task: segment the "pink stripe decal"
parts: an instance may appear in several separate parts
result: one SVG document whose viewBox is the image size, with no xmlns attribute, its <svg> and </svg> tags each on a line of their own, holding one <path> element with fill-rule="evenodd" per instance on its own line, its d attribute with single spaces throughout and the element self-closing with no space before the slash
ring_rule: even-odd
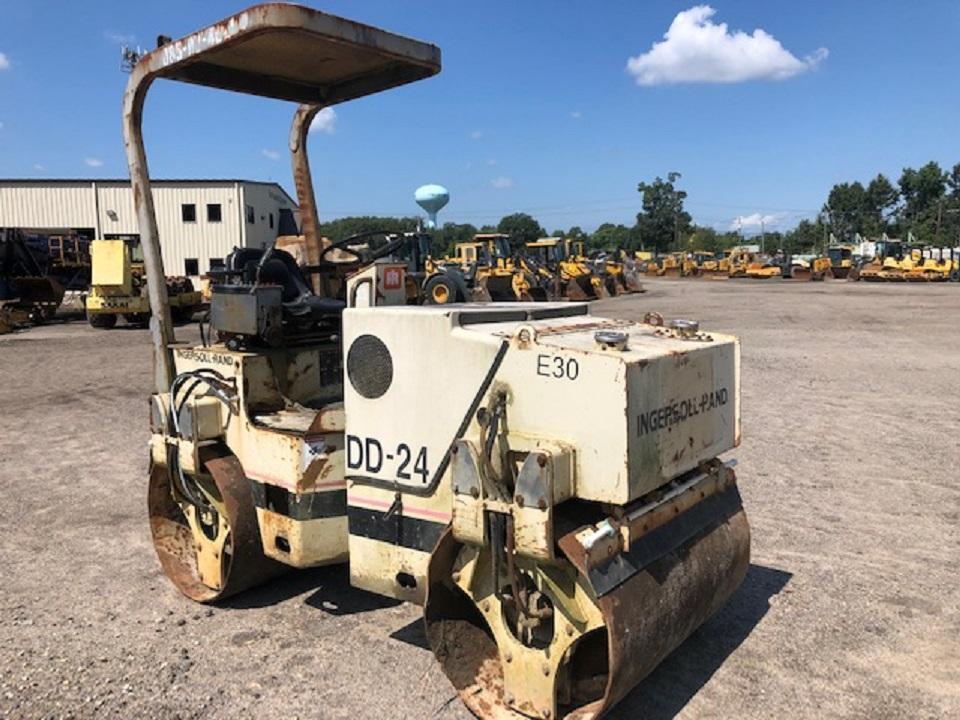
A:
<svg viewBox="0 0 960 720">
<path fill-rule="evenodd" d="M 438 520 L 445 523 L 450 521 L 451 514 L 424 508 L 410 507 L 404 504 L 403 509 L 403 514 L 424 519 L 431 519 Z M 370 498 L 356 497 L 348 497 L 348 504 L 373 509 L 389 510 L 393 502 L 382 501 Z"/>
</svg>

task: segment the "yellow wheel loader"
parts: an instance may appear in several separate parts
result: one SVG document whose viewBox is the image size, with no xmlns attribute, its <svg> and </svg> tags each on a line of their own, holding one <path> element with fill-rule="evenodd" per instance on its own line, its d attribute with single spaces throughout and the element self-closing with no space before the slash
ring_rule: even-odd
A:
<svg viewBox="0 0 960 720">
<path fill-rule="evenodd" d="M 90 250 L 92 266 L 90 290 L 86 299 L 86 315 L 91 326 L 100 329 L 110 329 L 115 327 L 120 317 L 132 325 L 146 326 L 150 316 L 150 302 L 139 241 L 122 240 L 96 240 L 90 243 Z M 195 291 L 191 279 L 184 277 L 165 277 L 164 283 L 172 317 L 178 322 L 187 322 L 202 303 L 201 292 Z"/>
<path fill-rule="evenodd" d="M 542 266 L 547 268 L 554 278 L 555 285 L 553 295 L 557 297 L 580 301 L 597 299 L 609 295 L 604 286 L 602 279 L 594 273 L 585 257 L 576 254 L 575 244 L 560 237 L 546 237 L 527 243 L 525 247 L 526 254 Z"/>
<path fill-rule="evenodd" d="M 318 293 L 289 254 L 272 249 L 254 263 L 235 258 L 211 298 L 212 342 L 177 344 L 171 319 L 140 122 L 147 89 L 156 79 L 174 80 L 310 104 L 338 104 L 432 76 L 441 68 L 437 47 L 294 5 L 271 4 L 251 8 L 143 56 L 132 70 L 124 102 L 125 139 L 144 252 L 155 332 L 148 505 L 154 543 L 163 569 L 182 594 L 201 602 L 214 602 L 297 568 L 347 562 L 354 586 L 424 606 L 428 642 L 455 689 L 475 716 L 491 720 L 600 718 L 733 595 L 748 570 L 750 534 L 731 463 L 717 458 L 740 444 L 739 342 L 730 336 L 702 332 L 695 322 L 650 316 L 643 323 L 591 317 L 583 303 L 422 306 L 392 305 L 390 262 L 342 261 L 335 274 L 347 274 L 344 301 Z M 317 235 L 312 193 L 300 193 L 311 273 L 331 274 L 332 257 Z M 570 394 L 591 398 L 578 414 L 569 413 Z M 443 386 L 444 402 L 422 405 Z"/>
<path fill-rule="evenodd" d="M 546 279 L 534 270 L 514 260 L 508 235 L 500 233 L 476 234 L 471 242 L 456 243 L 454 256 L 445 258 L 441 265 L 460 269 L 469 291 L 466 300 L 484 302 L 541 301 L 547 299 L 548 289 L 545 284 Z"/>
</svg>

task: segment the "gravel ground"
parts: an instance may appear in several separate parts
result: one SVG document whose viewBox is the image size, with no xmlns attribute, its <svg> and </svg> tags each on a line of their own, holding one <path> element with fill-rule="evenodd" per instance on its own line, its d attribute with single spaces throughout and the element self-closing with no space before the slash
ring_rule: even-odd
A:
<svg viewBox="0 0 960 720">
<path fill-rule="evenodd" d="M 782 717 L 919 718 L 960 717 L 960 489 L 957 478 L 960 409 L 955 383 L 960 359 L 960 286 L 653 280 L 647 294 L 598 302 L 596 313 L 639 318 L 648 310 L 699 319 L 704 328 L 738 334 L 743 340 L 743 444 L 736 453 L 741 488 L 753 532 L 753 559 L 747 580 L 728 605 L 673 654 L 610 716 L 616 718 Z M 417 608 L 352 590 L 343 567 L 302 572 L 213 608 L 194 605 L 177 595 L 161 574 L 149 540 L 145 504 L 149 348 L 147 331 L 120 329 L 104 333 L 73 321 L 0 337 L 0 484 L 5 521 L 0 538 L 0 718 L 433 718 L 466 720 L 467 715 L 426 648 Z"/>
</svg>

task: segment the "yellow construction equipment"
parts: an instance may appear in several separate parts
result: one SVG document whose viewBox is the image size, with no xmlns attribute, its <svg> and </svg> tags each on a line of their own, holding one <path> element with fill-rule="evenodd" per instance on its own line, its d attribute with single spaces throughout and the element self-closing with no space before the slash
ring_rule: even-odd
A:
<svg viewBox="0 0 960 720">
<path fill-rule="evenodd" d="M 905 270 L 913 267 L 913 263 L 904 254 L 903 241 L 885 239 L 876 243 L 876 254 L 872 260 L 861 266 L 855 275 L 855 279 L 873 282 L 882 281 L 892 282 L 903 281 Z"/>
<path fill-rule="evenodd" d="M 947 281 L 956 277 L 960 266 L 960 262 L 955 258 L 953 249 L 936 248 L 939 257 L 934 257 L 934 248 L 918 248 L 911 253 L 912 266 L 904 270 L 904 276 L 907 281 L 914 282 L 938 282 Z"/>
<path fill-rule="evenodd" d="M 802 281 L 821 281 L 828 277 L 832 277 L 831 272 L 831 261 L 829 257 L 816 255 L 803 257 L 794 255 L 782 255 L 781 259 L 782 265 L 782 277 L 787 280 Z"/>
<path fill-rule="evenodd" d="M 92 270 L 90 291 L 86 299 L 86 315 L 91 326 L 101 329 L 114 328 L 121 316 L 129 323 L 135 325 L 146 325 L 150 315 L 150 300 L 148 296 L 142 255 L 139 242 L 131 240 L 96 240 L 90 243 Z M 187 322 L 202 303 L 201 293 L 194 291 L 191 279 L 183 277 L 168 277 L 164 281 L 171 313 L 177 322 Z"/>
<path fill-rule="evenodd" d="M 612 285 L 611 295 L 617 295 L 627 293 L 641 293 L 645 291 L 640 279 L 636 261 L 626 252 L 622 250 L 603 253 L 598 259 L 604 262 L 605 266 L 604 271 L 609 279 L 608 291 Z"/>
<path fill-rule="evenodd" d="M 470 290 L 467 301 L 542 301 L 548 298 L 548 279 L 531 269 L 514 260 L 511 248 L 509 235 L 498 233 L 476 234 L 472 241 L 455 244 L 455 254 L 443 260 L 441 264 L 460 268 Z M 432 304 L 444 304 L 446 300 L 431 298 Z"/>
<path fill-rule="evenodd" d="M 609 296 L 602 279 L 592 269 L 587 259 L 582 253 L 583 243 L 578 241 L 574 243 L 559 237 L 546 237 L 525 244 L 525 251 L 528 257 L 533 258 L 535 263 L 544 267 L 551 273 L 556 284 L 553 296 L 575 300 L 591 300 Z M 576 247 L 580 248 L 579 254 Z"/>
<path fill-rule="evenodd" d="M 853 254 L 854 246 L 846 244 L 834 244 L 827 247 L 827 257 L 829 258 L 831 266 L 831 273 L 830 277 L 843 280 L 848 278 L 854 265 L 853 260 Z"/>
<path fill-rule="evenodd" d="M 315 293 L 290 254 L 271 249 L 252 265 L 241 258 L 226 264 L 224 282 L 213 287 L 211 319 L 217 341 L 193 346 L 175 342 L 140 125 L 147 88 L 161 77 L 304 103 L 342 103 L 436 74 L 441 66 L 437 47 L 294 5 L 270 4 L 247 10 L 145 55 L 132 69 L 124 104 L 124 132 L 144 248 L 155 333 L 149 481 L 150 526 L 160 563 L 176 587 L 193 600 L 210 603 L 266 581 L 285 569 L 349 562 L 352 585 L 424 606 L 428 644 L 471 712 L 488 720 L 600 718 L 733 595 L 749 567 L 749 529 L 731 464 L 717 459 L 740 442 L 740 357 L 737 339 L 652 314 L 640 322 L 591 317 L 580 303 L 410 307 L 393 263 L 353 261 L 343 301 Z M 318 236 L 305 224 L 305 237 L 319 273 L 329 264 Z M 571 414 L 570 394 L 591 399 Z M 442 402 L 423 403 L 443 388 Z"/>
<path fill-rule="evenodd" d="M 15 229 L 0 229 L 0 334 L 42 323 L 52 318 L 63 300 L 65 289 L 62 283 L 46 272 L 31 250 L 22 232 Z"/>
</svg>

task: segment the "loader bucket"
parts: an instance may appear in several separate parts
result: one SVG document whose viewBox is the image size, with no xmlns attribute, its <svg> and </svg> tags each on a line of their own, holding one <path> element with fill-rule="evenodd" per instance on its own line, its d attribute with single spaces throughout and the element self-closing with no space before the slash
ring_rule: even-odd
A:
<svg viewBox="0 0 960 720">
<path fill-rule="evenodd" d="M 215 483 L 223 503 L 227 536 L 222 542 L 222 552 L 217 552 L 204 542 L 198 542 L 185 513 L 184 503 L 175 498 L 167 469 L 153 464 L 149 475 L 148 506 L 151 531 L 155 549 L 164 571 L 180 592 L 195 601 L 204 603 L 218 601 L 260 584 L 289 570 L 287 566 L 269 559 L 263 554 L 258 523 L 250 485 L 238 460 L 232 456 L 208 461 L 206 466 Z"/>
<path fill-rule="evenodd" d="M 560 540 L 567 564 L 539 567 L 543 580 L 537 587 L 552 600 L 547 630 L 529 648 L 517 643 L 507 627 L 509 604 L 483 583 L 484 573 L 490 572 L 489 549 L 480 550 L 459 544 L 448 530 L 439 542 L 430 560 L 425 616 L 428 641 L 443 670 L 471 712 L 484 720 L 518 720 L 535 717 L 563 720 L 595 720 L 603 716 L 733 595 L 748 570 L 750 535 L 745 514 L 734 488 L 731 507 L 689 538 L 621 582 L 615 570 L 596 582 L 586 566 L 583 551 L 571 533 Z"/>
<path fill-rule="evenodd" d="M 670 266 L 663 269 L 662 277 L 673 278 L 681 278 L 681 270 L 679 266 Z"/>
<path fill-rule="evenodd" d="M 610 296 L 616 297 L 621 294 L 621 287 L 615 276 L 611 275 L 606 275 L 604 278 L 604 287 Z"/>
<path fill-rule="evenodd" d="M 639 279 L 639 274 L 635 271 L 628 271 L 623 274 L 624 284 L 628 293 L 640 293 L 644 292 L 644 288 Z"/>
<path fill-rule="evenodd" d="M 596 300 L 598 296 L 590 275 L 581 275 L 568 279 L 563 285 L 563 295 L 570 300 L 581 301 Z"/>
<path fill-rule="evenodd" d="M 791 269 L 789 279 L 799 281 L 810 281 L 814 279 L 812 271 L 808 267 L 794 266 Z"/>
<path fill-rule="evenodd" d="M 545 288 L 538 286 L 532 286 L 527 290 L 525 291 L 520 299 L 524 302 L 545 302 L 549 300 L 549 294 Z"/>
<path fill-rule="evenodd" d="M 515 301 L 518 299 L 513 288 L 513 279 L 512 275 L 489 275 L 483 279 L 481 283 L 489 296 L 494 302 Z"/>
<path fill-rule="evenodd" d="M 18 305 L 29 313 L 36 320 L 48 319 L 52 317 L 61 303 L 65 294 L 65 289 L 61 283 L 52 278 L 43 276 L 35 277 L 19 277 L 15 280 L 19 298 Z"/>
</svg>

